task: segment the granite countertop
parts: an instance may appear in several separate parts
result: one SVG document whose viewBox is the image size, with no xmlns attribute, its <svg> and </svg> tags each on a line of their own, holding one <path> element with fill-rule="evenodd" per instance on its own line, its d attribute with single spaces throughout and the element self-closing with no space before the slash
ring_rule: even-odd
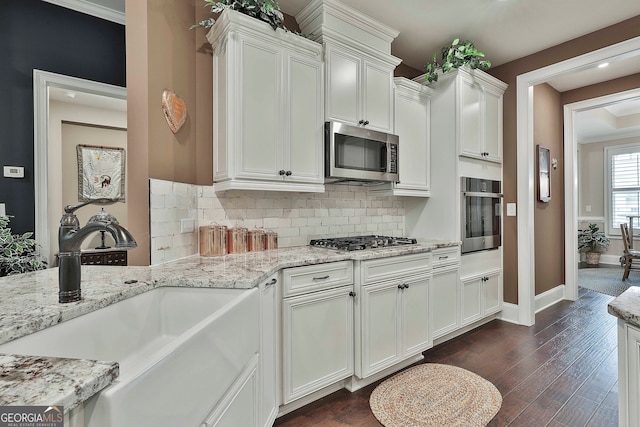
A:
<svg viewBox="0 0 640 427">
<path fill-rule="evenodd" d="M 608 304 L 608 312 L 613 315 L 636 327 L 640 328 L 640 287 L 632 286 Z"/>
<path fill-rule="evenodd" d="M 348 252 L 307 246 L 213 257 L 195 256 L 152 267 L 82 266 L 82 301 L 65 304 L 58 304 L 58 268 L 53 268 L 36 272 L 0 278 L 0 285 L 3 295 L 0 305 L 0 344 L 7 342 L 90 312 L 161 286 L 229 288 L 253 288 L 270 275 L 284 268 L 348 260 L 358 261 L 427 252 L 437 248 L 457 246 L 461 243 L 429 240 L 413 245 Z M 20 404 L 63 405 L 66 413 L 112 382 L 118 375 L 118 363 L 43 357 L 0 355 L 0 405 Z"/>
</svg>

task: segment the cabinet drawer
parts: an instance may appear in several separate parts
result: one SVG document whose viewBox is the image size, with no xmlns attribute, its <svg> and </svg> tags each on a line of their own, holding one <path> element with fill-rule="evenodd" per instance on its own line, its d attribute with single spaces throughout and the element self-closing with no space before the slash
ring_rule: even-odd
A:
<svg viewBox="0 0 640 427">
<path fill-rule="evenodd" d="M 363 261 L 361 265 L 361 276 L 363 284 L 369 283 L 382 280 L 395 278 L 399 275 L 407 276 L 427 272 L 431 269 L 431 253 L 408 255 L 371 260 Z"/>
<path fill-rule="evenodd" d="M 284 269 L 283 272 L 283 297 L 287 297 L 315 291 L 353 284 L 353 261 L 341 261 L 330 263 Z"/>
<path fill-rule="evenodd" d="M 435 268 L 454 264 L 458 264 L 460 261 L 460 254 L 459 247 L 452 247 L 437 249 L 432 251 L 432 260 L 433 268 Z"/>
</svg>

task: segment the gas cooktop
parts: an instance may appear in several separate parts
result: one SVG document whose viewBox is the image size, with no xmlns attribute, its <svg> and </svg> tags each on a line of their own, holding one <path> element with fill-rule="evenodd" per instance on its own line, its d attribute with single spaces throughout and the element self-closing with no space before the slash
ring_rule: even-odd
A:
<svg viewBox="0 0 640 427">
<path fill-rule="evenodd" d="M 344 237 L 321 239 L 314 239 L 310 241 L 310 245 L 313 246 L 349 251 L 361 250 L 375 248 L 392 247 L 406 245 L 417 244 L 417 240 L 412 238 L 396 237 L 373 235 L 369 235 L 365 236 L 360 236 Z"/>
</svg>

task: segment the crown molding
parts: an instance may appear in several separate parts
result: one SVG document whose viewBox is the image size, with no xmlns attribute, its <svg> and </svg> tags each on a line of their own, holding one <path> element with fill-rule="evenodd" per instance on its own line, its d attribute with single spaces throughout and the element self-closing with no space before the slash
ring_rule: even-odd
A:
<svg viewBox="0 0 640 427">
<path fill-rule="evenodd" d="M 63 7 L 86 14 L 106 20 L 123 25 L 125 25 L 125 13 L 86 1 L 87 0 L 43 0 L 43 1 Z"/>
</svg>

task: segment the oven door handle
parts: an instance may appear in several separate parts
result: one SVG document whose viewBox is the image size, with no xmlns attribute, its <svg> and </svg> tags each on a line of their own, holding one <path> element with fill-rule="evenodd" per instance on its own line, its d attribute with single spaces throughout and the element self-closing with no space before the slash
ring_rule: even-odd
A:
<svg viewBox="0 0 640 427">
<path fill-rule="evenodd" d="M 470 197 L 478 197 L 497 198 L 502 198 L 503 196 L 502 194 L 498 193 L 475 192 L 465 192 L 467 191 L 463 192 L 463 196 Z"/>
</svg>

